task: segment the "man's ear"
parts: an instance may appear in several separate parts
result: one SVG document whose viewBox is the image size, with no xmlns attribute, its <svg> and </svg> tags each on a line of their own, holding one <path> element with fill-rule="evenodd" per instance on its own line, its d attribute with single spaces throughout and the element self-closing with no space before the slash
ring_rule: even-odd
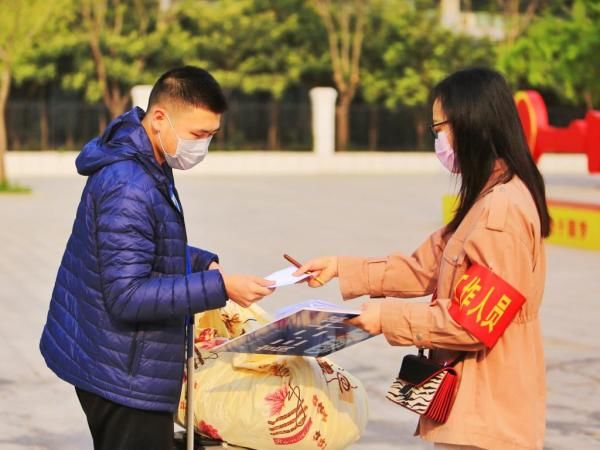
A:
<svg viewBox="0 0 600 450">
<path fill-rule="evenodd" d="M 163 123 L 166 119 L 166 110 L 158 105 L 153 105 L 148 113 L 149 115 L 151 127 L 155 133 L 161 131 L 163 127 Z"/>
</svg>

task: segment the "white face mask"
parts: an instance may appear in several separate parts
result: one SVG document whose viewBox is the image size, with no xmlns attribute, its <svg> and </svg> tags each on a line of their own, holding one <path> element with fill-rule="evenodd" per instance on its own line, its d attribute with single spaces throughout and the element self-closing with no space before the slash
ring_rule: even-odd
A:
<svg viewBox="0 0 600 450">
<path fill-rule="evenodd" d="M 169 166 L 175 169 L 186 170 L 193 167 L 202 161 L 206 157 L 212 137 L 200 139 L 183 139 L 178 136 L 168 114 L 166 116 L 177 138 L 177 143 L 175 155 L 171 155 L 166 152 L 159 132 L 158 136 L 162 151 Z"/>
</svg>

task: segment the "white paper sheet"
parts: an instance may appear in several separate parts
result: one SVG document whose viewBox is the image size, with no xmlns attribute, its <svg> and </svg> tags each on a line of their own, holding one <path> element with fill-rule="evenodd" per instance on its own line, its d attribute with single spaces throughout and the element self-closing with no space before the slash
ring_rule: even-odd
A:
<svg viewBox="0 0 600 450">
<path fill-rule="evenodd" d="M 291 275 L 298 269 L 294 266 L 290 266 L 290 267 L 277 271 L 269 275 L 264 277 L 265 279 L 277 282 L 271 287 L 280 287 L 294 284 L 307 278 L 311 276 L 310 274 L 304 274 L 299 276 L 295 276 Z"/>
</svg>

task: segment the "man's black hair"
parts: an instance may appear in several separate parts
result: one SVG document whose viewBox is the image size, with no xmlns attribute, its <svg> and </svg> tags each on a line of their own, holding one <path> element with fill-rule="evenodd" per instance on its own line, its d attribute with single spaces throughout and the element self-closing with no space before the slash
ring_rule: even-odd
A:
<svg viewBox="0 0 600 450">
<path fill-rule="evenodd" d="M 225 97 L 219 84 L 209 72 L 203 69 L 191 65 L 172 69 L 164 73 L 154 85 L 149 98 L 148 110 L 154 105 L 162 101 L 172 101 L 180 104 L 207 109 L 215 113 L 222 114 L 227 108 L 227 102 Z"/>
</svg>

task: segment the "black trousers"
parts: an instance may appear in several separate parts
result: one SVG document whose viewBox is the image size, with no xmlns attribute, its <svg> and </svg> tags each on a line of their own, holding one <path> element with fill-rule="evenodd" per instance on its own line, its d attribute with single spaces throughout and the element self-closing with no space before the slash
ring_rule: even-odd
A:
<svg viewBox="0 0 600 450">
<path fill-rule="evenodd" d="M 90 392 L 75 388 L 79 400 L 87 419 L 92 436 L 95 450 L 172 450 L 174 434 L 173 417 L 172 413 L 141 410 L 120 405 Z"/>
</svg>

